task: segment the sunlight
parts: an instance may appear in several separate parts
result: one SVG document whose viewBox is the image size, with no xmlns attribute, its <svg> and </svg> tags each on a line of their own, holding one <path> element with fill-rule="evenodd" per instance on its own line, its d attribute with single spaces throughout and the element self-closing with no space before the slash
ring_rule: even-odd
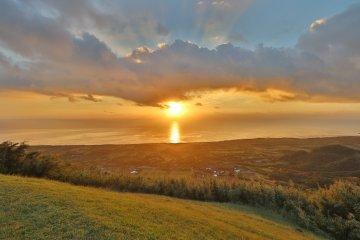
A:
<svg viewBox="0 0 360 240">
<path fill-rule="evenodd" d="M 173 117 L 179 117 L 184 114 L 184 109 L 183 104 L 182 104 L 178 102 L 169 102 L 166 104 L 167 108 L 167 112 L 168 116 Z"/>
<path fill-rule="evenodd" d="M 181 139 L 180 141 L 180 132 L 178 123 L 174 121 L 171 126 L 169 139 L 170 143 L 180 143 Z"/>
</svg>

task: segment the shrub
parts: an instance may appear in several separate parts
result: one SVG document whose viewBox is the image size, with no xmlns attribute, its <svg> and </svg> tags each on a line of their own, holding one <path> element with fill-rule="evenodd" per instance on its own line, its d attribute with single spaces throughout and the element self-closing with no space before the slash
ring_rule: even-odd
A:
<svg viewBox="0 0 360 240">
<path fill-rule="evenodd" d="M 43 156 L 36 152 L 28 152 L 26 151 L 28 147 L 26 144 L 22 143 L 21 144 L 9 142 L 4 142 L 0 144 L 0 173 L 11 174 L 16 174 L 28 176 L 34 176 L 39 177 L 46 176 L 56 165 L 55 160 L 48 156 Z"/>
</svg>

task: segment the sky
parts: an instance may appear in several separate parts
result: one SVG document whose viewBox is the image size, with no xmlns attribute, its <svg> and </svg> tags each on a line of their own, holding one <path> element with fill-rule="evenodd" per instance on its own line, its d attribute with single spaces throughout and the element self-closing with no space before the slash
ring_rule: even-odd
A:
<svg viewBox="0 0 360 240">
<path fill-rule="evenodd" d="M 135 117 L 139 118 L 164 116 L 163 109 L 168 101 L 181 101 L 186 107 L 189 118 L 201 115 L 228 114 L 340 114 L 360 117 L 360 0 L 133 0 L 1 0 L 0 5 L 0 119 L 129 118 Z"/>
</svg>

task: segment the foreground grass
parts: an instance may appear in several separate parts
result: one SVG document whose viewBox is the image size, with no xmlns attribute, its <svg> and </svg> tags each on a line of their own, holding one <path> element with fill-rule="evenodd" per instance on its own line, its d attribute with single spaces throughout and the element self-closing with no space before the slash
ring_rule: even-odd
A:
<svg viewBox="0 0 360 240">
<path fill-rule="evenodd" d="M 317 239 L 316 237 L 308 233 L 298 231 L 292 226 L 285 223 L 280 217 L 251 208 L 226 204 L 206 203 L 153 195 L 122 193 L 118 193 L 97 189 L 70 185 L 47 180 L 0 175 L 0 239 Z"/>
</svg>

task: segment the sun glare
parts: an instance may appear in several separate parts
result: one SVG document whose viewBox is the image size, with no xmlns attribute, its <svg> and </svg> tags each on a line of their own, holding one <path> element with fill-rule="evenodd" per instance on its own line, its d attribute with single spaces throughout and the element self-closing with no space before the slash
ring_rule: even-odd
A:
<svg viewBox="0 0 360 240">
<path fill-rule="evenodd" d="M 181 116 L 184 112 L 184 108 L 182 104 L 178 102 L 170 102 L 166 104 L 167 108 L 167 114 L 171 117 L 177 117 Z"/>
</svg>

